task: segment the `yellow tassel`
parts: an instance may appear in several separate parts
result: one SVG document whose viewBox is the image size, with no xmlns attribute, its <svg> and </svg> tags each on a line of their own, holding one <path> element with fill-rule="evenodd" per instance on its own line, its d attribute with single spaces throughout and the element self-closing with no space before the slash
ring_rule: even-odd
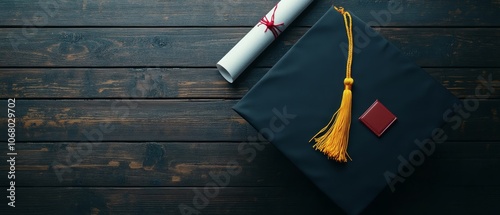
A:
<svg viewBox="0 0 500 215">
<path fill-rule="evenodd" d="M 346 77 L 344 80 L 344 85 L 345 87 L 339 109 L 334 113 L 329 123 L 316 134 L 310 141 L 315 141 L 314 148 L 324 153 L 328 158 L 333 159 L 339 162 L 347 162 L 347 158 L 351 159 L 347 152 L 347 151 L 351 121 L 352 99 L 352 91 L 351 91 L 354 81 L 351 76 L 353 44 L 352 29 L 352 19 L 349 13 L 341 7 L 335 9 L 343 15 L 349 44 L 346 71 Z"/>
</svg>

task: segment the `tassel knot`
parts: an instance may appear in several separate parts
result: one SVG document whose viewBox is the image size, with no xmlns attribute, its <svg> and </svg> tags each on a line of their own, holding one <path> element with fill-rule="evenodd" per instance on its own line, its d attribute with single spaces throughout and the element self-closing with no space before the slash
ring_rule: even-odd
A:
<svg viewBox="0 0 500 215">
<path fill-rule="evenodd" d="M 347 89 L 351 90 L 352 86 L 354 82 L 355 81 L 351 78 L 345 78 L 344 81 L 345 89 Z"/>
</svg>

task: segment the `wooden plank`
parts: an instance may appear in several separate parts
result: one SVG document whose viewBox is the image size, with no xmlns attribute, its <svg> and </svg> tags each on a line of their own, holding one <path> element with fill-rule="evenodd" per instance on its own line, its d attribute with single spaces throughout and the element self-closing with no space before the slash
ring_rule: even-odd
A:
<svg viewBox="0 0 500 215">
<path fill-rule="evenodd" d="M 222 181 L 229 187 L 243 186 L 248 187 L 271 187 L 305 186 L 309 183 L 307 178 L 278 150 L 271 144 L 264 142 L 252 143 L 238 143 L 216 142 L 205 143 L 195 142 L 173 142 L 165 143 L 149 142 L 139 143 L 112 142 L 97 144 L 73 143 L 23 143 L 16 146 L 16 186 L 23 187 L 98 186 L 124 186 L 128 187 L 141 186 L 149 187 L 166 186 L 172 187 L 201 186 L 214 181 Z M 426 157 L 423 165 L 418 167 L 407 183 L 430 186 L 500 186 L 500 172 L 496 171 L 500 163 L 500 143 L 478 142 L 446 142 L 436 146 L 436 150 L 430 157 Z M 9 168 L 8 163 L 2 161 L 0 168 L 3 172 Z M 0 184 L 9 184 L 7 177 L 0 177 Z M 1 153 L 0 159 L 9 160 L 5 153 Z M 402 187 L 398 182 L 396 189 Z"/>
<path fill-rule="evenodd" d="M 234 84 L 227 83 L 215 68 L 99 68 L 95 69 L 91 68 L 81 69 L 67 68 L 63 69 L 0 69 L 0 78 L 5 84 L 0 86 L 0 97 L 32 98 L 180 98 L 184 99 L 195 98 L 210 98 L 233 99 L 240 98 L 267 72 L 269 68 L 257 68 L 247 72 Z"/>
<path fill-rule="evenodd" d="M 208 190 L 217 194 L 211 198 L 204 195 L 204 187 L 166 188 L 52 188 L 45 187 L 35 188 L 16 188 L 16 209 L 5 206 L 0 207 L 0 213 L 5 214 L 56 214 L 167 214 L 171 215 L 196 213 L 181 212 L 179 207 L 185 210 L 189 207 L 201 214 L 212 214 L 216 215 L 233 214 L 243 215 L 266 214 L 291 214 L 295 215 L 310 214 L 326 215 L 331 214 L 344 214 L 339 207 L 329 200 L 315 188 L 310 185 L 306 187 L 276 188 L 220 188 L 216 191 Z M 500 187 L 415 187 L 408 191 L 382 195 L 364 211 L 364 214 L 445 214 L 449 212 L 456 214 L 494 214 L 499 211 Z"/>
<path fill-rule="evenodd" d="M 16 188 L 16 195 L 19 199 L 16 203 L 15 211 L 5 206 L 0 207 L 0 213 L 5 214 L 9 212 L 14 212 L 24 214 L 133 214 L 167 214 L 171 215 L 186 214 L 212 214 L 216 215 L 231 214 L 245 215 L 264 214 L 305 214 L 311 212 L 318 214 L 341 212 L 339 208 L 334 205 L 316 189 L 309 190 L 302 188 L 222 188 L 218 189 L 218 193 L 210 198 L 206 197 L 204 193 L 204 187 L 164 188 L 159 187 L 151 188 L 105 188 Z M 184 212 L 188 206 L 199 213 Z M 208 192 L 217 192 L 210 189 Z M 184 213 L 178 208 L 183 208 Z"/>
<path fill-rule="evenodd" d="M 440 82 L 457 97 L 463 99 L 470 97 L 479 97 L 492 99 L 496 99 L 500 98 L 500 69 L 480 69 L 482 68 L 475 69 L 453 68 L 446 69 L 444 68 L 424 68 L 428 73 Z M 486 87 L 492 92 L 485 92 Z M 477 91 L 475 90 L 479 88 L 482 90 Z M 486 96 L 481 96 L 483 94 Z"/>
<path fill-rule="evenodd" d="M 0 26 L 22 26 L 26 23 L 53 26 L 252 26 L 279 1 L 260 0 L 246 1 L 224 0 L 195 0 L 173 1 L 154 1 L 150 0 L 129 2 L 117 0 L 99 1 L 70 1 L 54 0 L 44 4 L 23 1 L 5 0 L 0 3 Z M 335 2 L 350 10 L 356 15 L 367 22 L 374 21 L 374 25 L 405 26 L 500 26 L 498 15 L 499 5 L 496 1 L 480 2 L 462 0 L 451 3 L 447 1 L 436 1 L 431 3 L 423 1 L 356 1 Z M 314 1 L 297 21 L 297 25 L 309 26 L 319 19 L 331 5 L 331 1 Z M 55 6 L 46 7 L 50 3 L 54 3 Z M 390 14 L 389 19 L 384 15 Z"/>
<path fill-rule="evenodd" d="M 231 109 L 236 101 L 206 100 L 131 100 L 127 99 L 111 100 L 17 100 L 16 101 L 16 141 L 45 141 L 59 139 L 56 141 L 89 141 L 93 142 L 106 141 L 111 141 L 117 138 L 121 141 L 161 141 L 165 140 L 172 141 L 225 141 L 240 140 L 247 135 L 248 124 Z M 7 123 L 2 123 L 1 128 L 6 130 Z M 2 134 L 2 138 L 7 137 L 6 134 Z"/>
<path fill-rule="evenodd" d="M 128 99 L 110 100 L 18 100 L 16 102 L 16 121 L 17 141 L 160 141 L 246 141 L 248 137 L 257 137 L 257 132 L 248 123 L 230 108 L 238 102 L 234 100 L 131 100 Z M 445 129 L 449 141 L 491 141 L 500 140 L 500 133 L 498 124 L 499 100 L 467 100 L 468 102 L 465 110 L 457 117 L 449 119 L 450 123 Z M 7 130 L 7 122 L 0 125 L 0 130 Z M 7 139 L 7 133 L 0 133 L 0 139 Z M 2 111 L 1 119 L 6 121 L 6 111 Z"/>
<path fill-rule="evenodd" d="M 4 80 L 5 84 L 0 86 L 0 97 L 5 99 L 14 97 L 19 98 L 180 98 L 184 99 L 195 98 L 233 99 L 241 98 L 253 85 L 255 85 L 270 68 L 254 68 L 247 71 L 233 84 L 228 84 L 214 68 L 79 68 L 45 69 L 0 69 L 0 80 Z M 477 86 L 483 86 L 480 77 L 488 81 L 491 74 L 491 87 L 496 90 L 487 97 L 491 99 L 500 99 L 500 69 L 482 68 L 475 69 L 467 68 L 427 68 L 426 70 L 459 98 L 465 98 L 469 96 L 475 96 Z M 486 92 L 480 91 L 481 94 Z"/>
<path fill-rule="evenodd" d="M 19 144 L 17 148 L 18 153 L 16 165 L 16 183 L 20 186 L 177 186 L 201 186 L 214 181 L 221 181 L 230 186 L 284 186 L 296 184 L 304 184 L 305 179 L 298 169 L 273 147 L 268 143 L 263 142 L 255 143 L 229 143 L 219 142 L 209 143 L 189 142 L 157 143 L 153 142 L 145 143 L 113 143 L 95 144 L 73 143 L 44 143 L 40 144 L 30 143 Z M 0 177 L 1 184 L 8 184 L 7 177 Z M 0 169 L 9 169 L 2 161 Z M 37 180 L 31 180 L 33 175 L 37 175 Z M 1 159 L 6 158 L 2 152 Z"/>
<path fill-rule="evenodd" d="M 158 66 L 169 67 L 214 67 L 216 62 L 221 58 L 248 32 L 249 28 L 70 28 L 45 28 L 37 29 L 29 38 L 22 36 L 22 28 L 1 28 L 0 33 L 0 55 L 5 57 L 0 58 L 0 67 L 154 67 Z M 500 47 L 500 28 L 383 28 L 379 31 L 402 50 L 403 54 L 413 59 L 422 67 L 486 67 L 500 67 L 500 62 L 496 57 L 496 52 Z M 294 28 L 288 31 L 267 49 L 252 65 L 268 67 L 276 63 L 297 40 L 306 32 L 307 28 Z"/>
</svg>

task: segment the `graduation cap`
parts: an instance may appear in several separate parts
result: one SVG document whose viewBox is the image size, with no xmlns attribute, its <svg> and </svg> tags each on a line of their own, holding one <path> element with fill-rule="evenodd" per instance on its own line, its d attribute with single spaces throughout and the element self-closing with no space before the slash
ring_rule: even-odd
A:
<svg viewBox="0 0 500 215">
<path fill-rule="evenodd" d="M 401 167 L 402 158 L 410 159 L 411 153 L 426 147 L 422 141 L 432 136 L 443 123 L 443 114 L 459 100 L 428 74 L 406 57 L 395 47 L 359 19 L 341 8 L 331 8 L 233 108 L 283 153 L 330 198 L 348 213 L 353 214 L 360 213 L 395 177 Z M 362 47 L 355 43 L 362 32 L 370 37 Z"/>
</svg>

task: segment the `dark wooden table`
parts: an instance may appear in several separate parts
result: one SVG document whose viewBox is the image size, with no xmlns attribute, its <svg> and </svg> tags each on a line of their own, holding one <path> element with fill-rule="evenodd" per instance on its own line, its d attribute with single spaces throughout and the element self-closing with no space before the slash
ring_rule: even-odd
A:
<svg viewBox="0 0 500 215">
<path fill-rule="evenodd" d="M 0 152 L 1 214 L 283 214 L 342 214 L 341 210 L 324 195 L 273 146 L 265 142 L 251 143 L 258 133 L 231 108 L 327 10 L 333 1 L 315 1 L 278 40 L 264 52 L 235 84 L 228 84 L 218 73 L 214 65 L 278 0 L 150 0 L 134 1 L 112 0 L 55 0 L 45 1 L 1 0 L 0 5 L 0 93 L 1 97 Z M 380 32 L 469 106 L 456 128 L 446 127 L 447 142 L 438 145 L 434 154 L 403 183 L 397 184 L 395 193 L 386 190 L 365 210 L 365 214 L 498 214 L 500 210 L 500 55 L 500 1 L 401 1 L 401 12 L 383 16 L 388 7 L 389 1 L 355 1 L 335 1 L 367 22 L 371 21 Z M 9 172 L 7 107 L 9 98 L 15 98 L 16 141 L 15 150 L 15 209 L 8 206 Z M 240 154 L 241 148 L 254 151 L 255 158 Z"/>
</svg>

